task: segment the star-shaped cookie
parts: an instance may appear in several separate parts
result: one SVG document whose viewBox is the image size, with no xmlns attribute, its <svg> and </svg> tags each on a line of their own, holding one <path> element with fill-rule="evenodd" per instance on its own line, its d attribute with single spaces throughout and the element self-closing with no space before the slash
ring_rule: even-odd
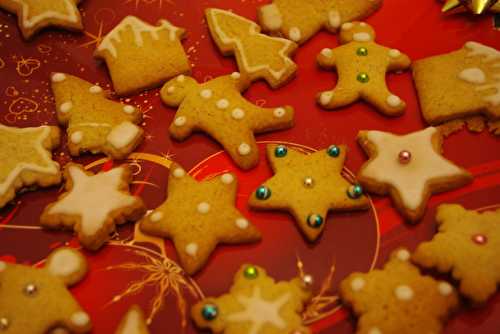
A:
<svg viewBox="0 0 500 334">
<path fill-rule="evenodd" d="M 14 198 L 17 190 L 28 186 L 37 185 L 41 187 L 46 187 L 61 183 L 61 176 L 59 164 L 51 159 L 51 150 L 55 149 L 59 145 L 60 139 L 60 132 L 57 127 L 49 126 L 45 126 L 30 128 L 22 128 L 10 127 L 0 124 L 0 208 L 4 207 L 8 202 Z"/>
<path fill-rule="evenodd" d="M 500 282 L 500 266 L 498 260 L 500 253 L 500 210 L 481 212 L 470 210 L 465 210 L 461 205 L 447 204 L 438 206 L 436 218 L 438 226 L 438 232 L 431 241 L 420 244 L 413 255 L 413 260 L 419 265 L 426 268 L 435 268 L 440 272 L 447 273 L 451 272 L 454 278 L 460 282 L 460 292 L 476 303 L 485 303 L 497 290 L 497 286 Z"/>
<path fill-rule="evenodd" d="M 258 209 L 286 211 L 293 215 L 301 231 L 310 242 L 315 241 L 319 237 L 325 226 L 328 211 L 348 211 L 368 208 L 368 200 L 362 193 L 360 186 L 352 184 L 342 176 L 347 151 L 347 147 L 333 145 L 326 149 L 310 154 L 304 154 L 283 145 L 267 145 L 267 156 L 275 175 L 256 190 L 249 200 L 250 207 Z"/>
<path fill-rule="evenodd" d="M 358 135 L 358 141 L 370 159 L 363 165 L 358 174 L 358 178 L 363 187 L 368 191 L 380 195 L 390 195 L 397 209 L 409 222 L 418 222 L 425 213 L 428 200 L 431 194 L 452 190 L 464 186 L 472 181 L 472 174 L 452 163 L 441 155 L 443 136 L 437 128 L 430 127 L 423 130 L 401 136 L 379 131 L 361 131 Z"/>
<path fill-rule="evenodd" d="M 260 233 L 235 207 L 237 184 L 236 177 L 232 174 L 227 173 L 209 180 L 201 182 L 196 181 L 179 166 L 175 164 L 171 167 L 168 182 L 167 200 L 147 216 L 140 221 L 140 228 L 144 233 L 171 239 L 174 243 L 180 262 L 187 273 L 191 275 L 197 272 L 203 267 L 218 244 L 236 244 L 256 242 L 260 239 Z"/>
<path fill-rule="evenodd" d="M 149 332 L 146 321 L 144 317 L 144 314 L 140 307 L 134 304 L 127 312 L 121 321 L 117 330 L 114 334 L 149 334 Z"/>
<path fill-rule="evenodd" d="M 86 249 L 97 250 L 108 240 L 110 235 L 115 229 L 115 225 L 137 220 L 143 216 L 146 211 L 143 201 L 139 197 L 130 195 L 129 190 L 129 185 L 132 180 L 131 170 L 125 165 L 95 174 L 87 171 L 80 165 L 70 163 L 65 166 L 64 175 L 66 182 L 65 188 L 66 192 L 62 194 L 56 202 L 46 207 L 40 219 L 41 225 L 47 228 L 64 228 L 73 229 L 77 234 L 80 242 Z"/>
</svg>

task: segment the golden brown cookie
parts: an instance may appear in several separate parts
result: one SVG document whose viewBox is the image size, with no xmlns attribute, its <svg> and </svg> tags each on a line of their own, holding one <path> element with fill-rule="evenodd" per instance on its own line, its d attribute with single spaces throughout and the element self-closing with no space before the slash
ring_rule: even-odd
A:
<svg viewBox="0 0 500 334">
<path fill-rule="evenodd" d="M 260 79 L 264 79 L 273 88 L 278 88 L 289 82 L 295 75 L 297 66 L 290 57 L 294 54 L 297 49 L 297 44 L 289 40 L 285 39 L 268 36 L 260 33 L 261 29 L 256 23 L 245 18 L 228 11 L 214 8 L 210 8 L 206 10 L 206 17 L 212 37 L 221 52 L 226 56 L 235 55 L 238 65 L 239 71 L 253 81 Z"/>
<path fill-rule="evenodd" d="M 386 73 L 405 70 L 410 67 L 411 61 L 408 56 L 395 49 L 391 49 L 380 45 L 375 42 L 375 32 L 372 27 L 363 22 L 343 23 L 340 35 L 340 41 L 343 45 L 334 49 L 324 48 L 318 56 L 318 62 L 321 67 L 327 69 L 335 69 L 338 74 L 337 86 L 333 90 L 323 92 L 318 95 L 317 101 L 324 109 L 336 109 L 353 103 L 361 99 L 371 104 L 381 113 L 388 116 L 400 116 L 406 108 L 406 103 L 389 91 L 386 82 Z"/>
<path fill-rule="evenodd" d="M 123 318 L 115 334 L 149 334 L 149 329 L 148 331 L 147 324 L 143 312 L 139 306 L 133 305 L 127 312 Z"/>
<path fill-rule="evenodd" d="M 283 145 L 267 145 L 267 156 L 275 175 L 256 190 L 250 198 L 249 203 L 251 208 L 267 210 L 280 210 L 289 212 L 295 219 L 301 231 L 309 241 L 316 241 L 324 229 L 329 211 L 348 211 L 368 208 L 369 203 L 360 186 L 351 184 L 342 174 L 347 152 L 347 147 L 333 145 L 326 149 L 310 154 L 305 154 Z"/>
<path fill-rule="evenodd" d="M 114 159 L 125 159 L 142 141 L 144 132 L 138 125 L 143 120 L 141 111 L 132 106 L 109 100 L 107 94 L 100 86 L 94 85 L 77 77 L 62 73 L 54 73 L 51 77 L 53 91 L 55 98 L 58 120 L 60 124 L 67 127 L 68 141 L 68 148 L 72 156 L 77 156 L 84 152 L 103 153 Z"/>
<path fill-rule="evenodd" d="M 358 319 L 356 334 L 413 334 L 432 333 L 439 334 L 442 330 L 445 322 L 451 313 L 458 305 L 458 297 L 454 288 L 448 283 L 444 281 L 438 281 L 431 277 L 422 275 L 417 267 L 409 262 L 411 256 L 407 249 L 400 249 L 392 253 L 391 257 L 382 270 L 374 270 L 368 273 L 353 273 L 341 282 L 340 289 L 340 295 L 343 302 L 352 308 Z"/>
<path fill-rule="evenodd" d="M 276 282 L 268 276 L 265 270 L 259 267 L 251 265 L 244 265 L 235 276 L 233 285 L 228 293 L 217 298 L 206 298 L 194 306 L 191 311 L 191 315 L 196 325 L 202 329 L 210 329 L 212 333 L 229 334 L 282 334 L 286 333 L 309 334 L 310 330 L 303 325 L 301 313 L 304 309 L 304 305 L 308 302 L 311 296 L 309 285 L 297 277 L 289 282 Z"/>
<path fill-rule="evenodd" d="M 294 111 L 292 107 L 262 108 L 252 104 L 242 97 L 241 93 L 249 87 L 249 79 L 237 72 L 233 74 L 216 78 L 202 84 L 197 83 L 193 78 L 181 75 L 165 84 L 161 91 L 161 98 L 169 107 L 179 107 L 175 118 L 169 129 L 171 136 L 178 140 L 183 140 L 190 136 L 194 131 L 204 131 L 221 144 L 237 165 L 241 168 L 247 170 L 256 166 L 259 159 L 259 153 L 254 134 L 291 128 L 294 121 Z"/>
<path fill-rule="evenodd" d="M 95 57 L 105 60 L 109 70 L 115 91 L 120 96 L 129 95 L 160 86 L 169 79 L 180 74 L 190 74 L 191 68 L 181 41 L 185 36 L 185 30 L 174 26 L 165 20 L 160 20 L 157 26 L 150 25 L 134 16 L 127 16 L 111 31 L 100 42 L 95 53 Z"/>
</svg>

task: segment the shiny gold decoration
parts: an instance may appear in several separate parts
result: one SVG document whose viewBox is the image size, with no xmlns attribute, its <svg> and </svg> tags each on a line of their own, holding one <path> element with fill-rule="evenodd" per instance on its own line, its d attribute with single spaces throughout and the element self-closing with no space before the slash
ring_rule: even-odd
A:
<svg viewBox="0 0 500 334">
<path fill-rule="evenodd" d="M 448 12 L 459 8 L 463 10 L 467 10 L 471 11 L 474 15 L 479 15 L 487 12 L 500 13 L 500 0 L 447 0 L 443 6 L 442 11 L 444 12 Z"/>
<path fill-rule="evenodd" d="M 84 33 L 86 36 L 90 38 L 90 41 L 84 43 L 79 45 L 79 47 L 83 47 L 88 48 L 89 46 L 93 46 L 97 47 L 101 42 L 104 36 L 103 35 L 103 26 L 104 24 L 102 20 L 101 22 L 100 20 L 97 34 L 95 34 L 85 30 Z"/>
<path fill-rule="evenodd" d="M 36 112 L 39 108 L 39 104 L 35 100 L 23 97 L 19 97 L 12 101 L 9 106 L 7 114 L 4 116 L 5 120 L 9 123 L 15 123 L 19 119 L 28 120 L 28 114 Z"/>
</svg>

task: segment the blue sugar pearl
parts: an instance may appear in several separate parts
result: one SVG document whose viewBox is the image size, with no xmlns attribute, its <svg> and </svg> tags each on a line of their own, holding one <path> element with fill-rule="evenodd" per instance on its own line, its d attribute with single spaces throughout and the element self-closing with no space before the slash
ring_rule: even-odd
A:
<svg viewBox="0 0 500 334">
<path fill-rule="evenodd" d="M 277 146 L 275 150 L 275 156 L 279 158 L 285 157 L 287 154 L 288 150 L 286 146 L 280 145 L 281 146 Z"/>
<path fill-rule="evenodd" d="M 313 228 L 318 228 L 322 226 L 324 221 L 324 220 L 320 215 L 316 214 L 312 214 L 308 216 L 307 221 L 308 225 Z"/>
<path fill-rule="evenodd" d="M 328 148 L 327 153 L 332 157 L 338 157 L 340 154 L 340 149 L 339 147 L 335 145 L 332 145 Z"/>
<path fill-rule="evenodd" d="M 347 192 L 348 196 L 352 199 L 356 199 L 360 198 L 363 194 L 363 188 L 358 184 L 354 185 L 349 187 Z"/>
<path fill-rule="evenodd" d="M 256 195 L 257 199 L 262 200 L 266 200 L 270 198 L 271 196 L 271 190 L 268 188 L 264 186 L 260 186 L 256 191 Z"/>
<path fill-rule="evenodd" d="M 210 321 L 214 320 L 218 315 L 218 309 L 216 305 L 211 304 L 207 304 L 203 306 L 202 311 L 202 315 L 205 320 Z"/>
</svg>

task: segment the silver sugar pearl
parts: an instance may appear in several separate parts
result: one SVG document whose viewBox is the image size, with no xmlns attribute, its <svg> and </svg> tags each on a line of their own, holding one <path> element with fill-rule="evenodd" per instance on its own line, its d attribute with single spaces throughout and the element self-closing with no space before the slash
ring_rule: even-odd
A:
<svg viewBox="0 0 500 334">
<path fill-rule="evenodd" d="M 311 287 L 313 285 L 314 281 L 313 277 L 311 276 L 313 275 L 305 275 L 303 278 L 303 282 L 306 287 Z"/>
<path fill-rule="evenodd" d="M 26 285 L 24 289 L 24 293 L 29 296 L 33 296 L 37 291 L 38 289 L 36 285 L 31 283 L 27 285 Z"/>
<path fill-rule="evenodd" d="M 304 180 L 304 185 L 306 188 L 310 188 L 314 187 L 315 181 L 314 183 L 314 179 L 310 177 L 306 177 Z"/>
<path fill-rule="evenodd" d="M 9 326 L 9 324 L 10 324 L 8 319 L 4 317 L 1 317 L 0 320 L 0 330 L 7 330 Z"/>
</svg>

